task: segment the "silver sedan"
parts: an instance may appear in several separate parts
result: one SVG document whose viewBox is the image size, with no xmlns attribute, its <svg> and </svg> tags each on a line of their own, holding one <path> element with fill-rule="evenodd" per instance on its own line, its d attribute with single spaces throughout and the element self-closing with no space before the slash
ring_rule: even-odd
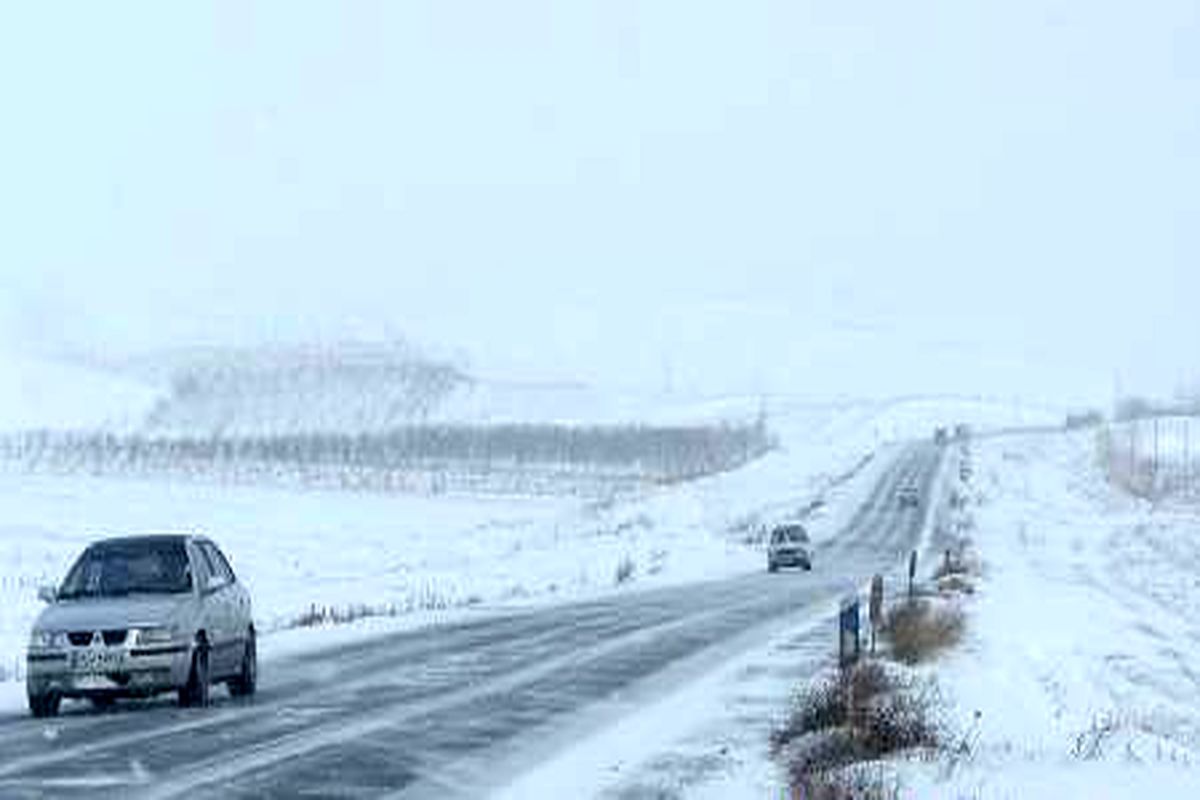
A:
<svg viewBox="0 0 1200 800">
<path fill-rule="evenodd" d="M 143 697 L 174 690 L 181 706 L 207 706 L 211 684 L 225 682 L 233 696 L 253 695 L 257 683 L 256 641 L 249 594 L 214 543 L 205 537 L 186 535 L 155 535 L 109 539 L 90 545 L 77 560 L 59 588 L 43 588 L 39 594 L 48 604 L 34 625 L 27 655 L 29 708 L 36 718 L 58 714 L 62 698 L 86 698 L 101 707 L 120 697 Z"/>
<path fill-rule="evenodd" d="M 768 570 L 775 573 L 781 566 L 799 567 L 809 572 L 812 568 L 811 554 L 809 548 L 809 538 L 805 529 L 799 524 L 792 523 L 778 526 L 771 531 L 768 542 Z"/>
</svg>

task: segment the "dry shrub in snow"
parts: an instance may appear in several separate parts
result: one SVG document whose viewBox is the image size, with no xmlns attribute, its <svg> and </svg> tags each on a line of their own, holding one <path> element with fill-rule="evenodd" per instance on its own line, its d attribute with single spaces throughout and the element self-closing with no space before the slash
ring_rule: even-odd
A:
<svg viewBox="0 0 1200 800">
<path fill-rule="evenodd" d="M 839 770 L 810 773 L 802 782 L 792 787 L 792 800 L 898 800 L 902 796 L 897 776 L 884 770 L 882 766 L 856 765 Z"/>
<path fill-rule="evenodd" d="M 790 715 L 783 726 L 773 731 L 770 739 L 772 752 L 777 753 L 794 741 L 808 734 L 831 729 L 844 725 L 847 719 L 845 679 L 840 675 L 815 680 L 795 697 Z"/>
<path fill-rule="evenodd" d="M 907 664 L 915 664 L 931 659 L 960 641 L 964 631 L 965 623 L 963 611 L 956 604 L 919 597 L 896 606 L 888 612 L 883 629 L 884 636 L 890 642 L 892 654 L 897 660 Z"/>
<path fill-rule="evenodd" d="M 416 611 L 437 611 L 474 605 L 481 601 L 479 595 L 469 595 L 463 598 L 447 594 L 434 587 L 428 586 L 405 598 L 402 604 L 390 603 L 369 605 L 362 603 L 338 605 L 311 604 L 308 609 L 285 623 L 284 628 L 301 628 L 348 624 L 364 618 L 395 617 Z"/>
<path fill-rule="evenodd" d="M 810 684 L 796 699 L 792 713 L 784 725 L 771 734 L 772 753 L 786 761 L 792 786 L 798 797 L 810 798 L 893 797 L 894 787 L 855 766 L 893 753 L 919 748 L 936 748 L 943 737 L 935 714 L 940 701 L 934 684 L 910 678 L 876 660 L 866 660 L 847 670 L 829 675 Z"/>
<path fill-rule="evenodd" d="M 368 606 L 364 604 L 355 604 L 341 607 L 312 604 L 308 609 L 292 621 L 288 627 L 314 627 L 347 624 L 363 618 L 384 616 L 391 617 L 397 616 L 398 611 L 394 605 L 382 606 Z"/>
<path fill-rule="evenodd" d="M 969 578 L 964 575 L 958 574 L 950 574 L 937 579 L 937 587 L 939 592 L 943 594 L 974 594 L 974 585 Z"/>
</svg>

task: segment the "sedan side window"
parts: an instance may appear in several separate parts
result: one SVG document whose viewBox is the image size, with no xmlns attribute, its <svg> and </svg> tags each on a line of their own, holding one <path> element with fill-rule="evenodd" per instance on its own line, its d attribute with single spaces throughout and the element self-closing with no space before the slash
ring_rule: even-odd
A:
<svg viewBox="0 0 1200 800">
<path fill-rule="evenodd" d="M 224 587 L 229 582 L 221 572 L 215 563 L 210 551 L 211 545 L 206 542 L 202 542 L 197 545 L 201 558 L 203 576 L 202 581 L 202 588 L 208 591 L 214 591 Z"/>
<path fill-rule="evenodd" d="M 211 569 L 201 547 L 196 545 L 192 547 L 193 557 L 193 562 L 194 578 L 197 588 L 202 592 L 208 591 L 212 585 L 212 574 Z"/>
<path fill-rule="evenodd" d="M 220 575 L 229 583 L 236 583 L 236 578 L 232 569 L 224 555 L 215 544 L 210 543 L 206 543 L 205 547 L 216 570 L 216 573 Z"/>
</svg>

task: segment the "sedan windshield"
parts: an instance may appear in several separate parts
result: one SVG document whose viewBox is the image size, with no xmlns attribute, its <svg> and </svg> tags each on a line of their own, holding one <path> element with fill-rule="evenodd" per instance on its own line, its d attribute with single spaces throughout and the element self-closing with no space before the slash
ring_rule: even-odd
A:
<svg viewBox="0 0 1200 800">
<path fill-rule="evenodd" d="M 777 529 L 774 536 L 776 544 L 787 544 L 802 543 L 807 541 L 807 535 L 803 528 L 796 526 Z"/>
<path fill-rule="evenodd" d="M 70 571 L 58 596 L 64 599 L 83 597 L 113 597 L 137 593 L 168 594 L 191 591 L 192 583 L 185 549 L 182 541 L 160 541 L 135 540 L 127 542 L 110 542 L 98 544 L 87 549 Z"/>
</svg>

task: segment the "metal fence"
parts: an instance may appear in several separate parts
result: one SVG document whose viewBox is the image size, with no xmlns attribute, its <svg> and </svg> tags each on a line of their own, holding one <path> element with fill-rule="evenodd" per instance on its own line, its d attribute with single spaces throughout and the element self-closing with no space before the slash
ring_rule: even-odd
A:
<svg viewBox="0 0 1200 800">
<path fill-rule="evenodd" d="M 1150 498 L 1179 498 L 1200 499 L 1200 417 L 1153 417 L 1111 424 L 1101 429 L 1100 436 L 1101 457 L 1111 480 L 1135 494 Z"/>
</svg>

